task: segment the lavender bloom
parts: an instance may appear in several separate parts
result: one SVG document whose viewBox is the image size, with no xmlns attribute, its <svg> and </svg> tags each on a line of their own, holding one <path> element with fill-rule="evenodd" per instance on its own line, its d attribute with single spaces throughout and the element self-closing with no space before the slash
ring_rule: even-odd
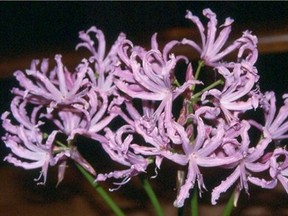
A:
<svg viewBox="0 0 288 216">
<path fill-rule="evenodd" d="M 35 104 L 48 106 L 48 112 L 50 112 L 58 105 L 66 104 L 70 104 L 82 102 L 82 97 L 84 97 L 88 89 L 88 85 L 89 83 L 85 76 L 88 70 L 89 70 L 87 61 L 83 61 L 78 67 L 76 73 L 70 73 L 63 64 L 61 60 L 61 55 L 56 55 L 55 58 L 57 66 L 51 71 L 48 71 L 49 68 L 48 63 L 48 59 L 43 60 L 40 66 L 40 71 L 37 67 L 40 61 L 36 60 L 32 61 L 30 69 L 25 72 L 20 71 L 16 71 L 14 74 L 19 83 L 24 89 L 15 88 L 11 91 L 15 94 L 21 96 L 30 102 Z"/>
<path fill-rule="evenodd" d="M 95 175 L 95 172 L 92 166 L 80 155 L 75 146 L 59 146 L 55 145 L 56 140 L 56 136 L 59 132 L 58 130 L 54 130 L 48 135 L 40 131 L 40 127 L 45 122 L 37 121 L 40 111 L 39 107 L 34 108 L 30 118 L 27 113 L 26 108 L 27 102 L 22 100 L 20 97 L 16 96 L 11 103 L 11 110 L 13 115 L 19 124 L 14 126 L 8 118 L 9 112 L 5 112 L 2 116 L 3 126 L 7 133 L 2 139 L 7 147 L 11 149 L 12 153 L 5 157 L 5 160 L 17 166 L 23 167 L 25 169 L 33 169 L 40 168 L 42 169 L 39 177 L 37 181 L 43 177 L 43 182 L 40 182 L 41 184 L 46 182 L 48 167 L 57 165 L 59 162 L 58 183 L 63 179 L 65 169 L 66 159 L 68 157 L 74 160 L 90 172 Z"/>
<path fill-rule="evenodd" d="M 131 150 L 130 146 L 133 141 L 133 135 L 134 131 L 132 127 L 128 125 L 124 125 L 118 129 L 115 133 L 108 128 L 105 129 L 106 133 L 105 135 L 106 141 L 103 140 L 102 145 L 103 148 L 110 157 L 113 160 L 129 168 L 125 170 L 114 171 L 109 173 L 102 174 L 98 174 L 95 181 L 104 181 L 108 178 L 114 178 L 118 179 L 120 178 L 124 180 L 119 183 L 114 183 L 115 185 L 119 185 L 119 187 L 124 184 L 128 182 L 132 177 L 146 171 L 146 169 L 150 161 L 141 156 L 136 154 Z"/>
<path fill-rule="evenodd" d="M 155 115 L 155 103 L 152 101 L 142 101 L 142 115 L 129 101 L 125 101 L 126 108 L 126 112 L 124 112 L 118 108 L 115 108 L 112 112 L 116 113 L 120 116 L 132 127 L 136 134 L 141 136 L 144 140 L 144 142 L 138 144 L 134 143 L 130 145 L 131 149 L 137 154 L 144 156 L 151 158 L 149 159 L 155 158 L 155 163 L 157 168 L 160 169 L 161 164 L 164 158 L 166 158 L 175 162 L 183 165 L 187 164 L 187 160 L 185 156 L 172 152 L 173 150 L 171 145 L 174 144 L 171 140 L 168 134 L 168 130 L 164 126 L 165 113 L 163 111 L 159 116 L 159 117 Z M 177 123 L 173 121 L 173 125 L 178 134 L 174 134 L 174 138 L 182 142 L 185 140 L 189 142 L 187 136 L 183 127 Z M 127 112 L 129 114 L 124 114 Z"/>
<path fill-rule="evenodd" d="M 198 183 L 198 187 L 200 191 L 205 188 L 203 177 L 200 171 L 199 167 L 217 167 L 221 166 L 235 163 L 241 159 L 241 155 L 239 154 L 229 155 L 225 157 L 218 157 L 213 153 L 220 147 L 223 142 L 224 136 L 225 134 L 224 121 L 219 121 L 218 125 L 214 128 L 210 126 L 210 127 L 204 124 L 203 117 L 208 116 L 212 117 L 213 113 L 215 117 L 220 114 L 217 109 L 208 107 L 201 107 L 195 112 L 195 116 L 192 116 L 196 124 L 197 131 L 197 135 L 193 143 L 185 143 L 182 145 L 184 153 L 189 161 L 188 166 L 188 171 L 187 176 L 185 182 L 181 187 L 174 203 L 174 207 L 183 207 L 185 199 L 189 197 L 190 193 L 189 191 L 194 187 L 196 180 Z"/>
<path fill-rule="evenodd" d="M 271 137 L 265 133 L 255 147 L 250 147 L 250 139 L 248 133 L 249 128 L 250 130 L 250 125 L 247 121 L 243 121 L 238 124 L 241 124 L 228 130 L 230 131 L 226 131 L 226 136 L 222 144 L 223 150 L 228 157 L 232 157 L 237 155 L 241 155 L 241 158 L 235 163 L 228 163 L 224 166 L 230 169 L 233 168 L 234 170 L 221 184 L 214 188 L 212 192 L 211 203 L 215 205 L 221 193 L 225 192 L 229 188 L 239 179 L 240 182 L 238 184 L 234 200 L 235 207 L 240 193 L 243 188 L 245 189 L 246 193 L 248 193 L 248 180 L 252 183 L 263 187 L 263 183 L 261 179 L 257 177 L 251 177 L 251 173 L 257 173 L 265 171 L 269 168 L 269 161 L 262 161 L 262 159 L 264 152 L 268 145 L 271 141 Z M 239 142 L 237 137 L 241 137 L 240 142 Z M 265 187 L 269 187 L 267 183 Z"/>
<path fill-rule="evenodd" d="M 136 132 L 143 137 L 147 145 L 132 144 L 131 147 L 135 153 L 140 154 L 146 156 L 155 156 L 155 162 L 156 166 L 159 170 L 163 159 L 166 158 L 175 162 L 182 165 L 186 165 L 188 161 L 186 157 L 176 153 L 173 150 L 172 144 L 174 144 L 168 134 L 170 132 L 164 128 L 165 115 L 163 112 L 156 120 L 153 112 L 148 112 L 143 116 L 139 116 L 135 118 L 133 124 Z M 184 128 L 175 121 L 173 125 L 178 134 L 174 136 L 174 140 L 176 139 L 182 142 L 189 142 L 187 135 L 185 132 Z M 129 110 L 133 112 L 138 112 L 130 107 Z"/>
<path fill-rule="evenodd" d="M 46 114 L 42 114 L 43 117 L 45 117 L 55 124 L 61 132 L 65 133 L 68 137 L 68 140 L 73 140 L 76 134 L 86 136 L 94 139 L 99 141 L 103 138 L 98 133 L 102 131 L 117 115 L 116 113 L 109 113 L 109 104 L 108 97 L 105 93 L 99 92 L 93 88 L 87 91 L 84 105 L 80 104 L 75 104 L 71 107 L 63 107 L 54 110 L 54 112 Z"/>
<path fill-rule="evenodd" d="M 115 113 L 109 114 L 109 110 L 121 103 L 119 98 L 112 99 L 108 98 L 111 93 L 117 95 L 113 87 L 112 71 L 119 62 L 117 55 L 117 48 L 120 42 L 125 37 L 122 33 L 106 58 L 104 60 L 105 46 L 105 38 L 101 31 L 91 28 L 87 33 L 81 32 L 80 37 L 85 41 L 76 47 L 85 46 L 92 52 L 93 56 L 90 58 L 90 62 L 95 62 L 96 75 L 89 66 L 89 62 L 85 59 L 78 66 L 75 73 L 71 73 L 63 66 L 60 55 L 55 55 L 56 66 L 53 70 L 49 71 L 48 59 L 44 59 L 41 63 L 39 69 L 37 68 L 40 62 L 37 60 L 32 61 L 31 68 L 25 72 L 20 71 L 14 72 L 22 88 L 14 88 L 12 92 L 17 95 L 21 96 L 25 101 L 20 103 L 21 98 L 17 96 L 12 104 L 13 114 L 16 119 L 25 127 L 32 130 L 36 128 L 38 133 L 44 136 L 38 126 L 45 123 L 41 122 L 35 122 L 39 117 L 53 122 L 56 127 L 57 133 L 63 132 L 67 137 L 67 145 L 62 143 L 59 147 L 59 142 L 54 143 L 50 143 L 49 150 L 50 157 L 45 168 L 45 181 L 48 165 L 53 166 L 60 163 L 58 178 L 59 182 L 63 179 L 67 158 L 71 158 L 82 166 L 93 175 L 96 174 L 92 166 L 81 156 L 73 142 L 75 135 L 80 134 L 99 141 L 104 141 L 103 136 L 97 133 L 107 126 L 116 115 Z M 97 51 L 94 48 L 88 33 L 92 31 L 97 33 L 99 41 L 99 47 Z M 36 107 L 32 114 L 32 123 L 28 118 L 25 108 L 27 103 L 31 104 Z M 13 133 L 17 127 L 13 128 L 11 124 L 6 123 L 10 121 L 4 120 L 3 125 L 6 130 Z M 47 113 L 41 108 L 46 107 Z M 92 44 L 91 48 L 87 45 Z M 19 135 L 14 134 L 16 138 Z M 42 139 L 38 142 L 42 143 Z"/>
<path fill-rule="evenodd" d="M 115 82 L 116 86 L 122 91 L 134 98 L 138 98 L 143 100 L 164 101 L 168 100 L 168 96 L 174 99 L 182 93 L 186 89 L 193 84 L 201 83 L 199 81 L 193 80 L 188 81 L 178 88 L 174 88 L 171 81 L 173 77 L 173 72 L 178 61 L 182 58 L 181 56 L 169 55 L 169 51 L 179 42 L 172 41 L 163 48 L 163 53 L 160 52 L 157 47 L 156 34 L 152 38 L 152 49 L 146 52 L 142 50 L 136 49 L 132 50 L 132 54 L 128 58 L 124 53 L 127 55 L 127 51 L 122 51 L 123 49 L 127 50 L 127 42 L 123 44 L 122 48 L 120 49 L 121 53 L 120 57 L 124 62 L 126 67 L 123 71 L 120 67 L 115 70 L 114 75 L 119 78 Z"/>
<path fill-rule="evenodd" d="M 106 47 L 106 42 L 105 37 L 102 31 L 98 29 L 94 26 L 93 26 L 85 32 L 83 31 L 79 32 L 79 37 L 83 42 L 79 43 L 76 47 L 76 49 L 83 47 L 89 50 L 92 55 L 89 59 L 90 63 L 94 63 L 94 71 L 88 71 L 88 75 L 93 85 L 98 87 L 100 91 L 107 92 L 112 92 L 113 88 L 112 89 L 113 83 L 113 77 L 112 73 L 115 69 L 120 63 L 119 57 L 118 56 L 118 52 L 119 48 L 122 43 L 126 38 L 125 34 L 121 33 L 116 41 L 109 51 L 105 57 Z M 95 44 L 93 40 L 90 36 L 91 32 L 93 35 L 94 33 L 97 40 L 97 47 L 94 46 Z"/>
<path fill-rule="evenodd" d="M 283 94 L 284 104 L 279 110 L 277 114 L 276 104 L 276 100 L 275 93 L 273 92 L 267 92 L 262 96 L 261 105 L 261 106 L 264 112 L 265 123 L 263 126 L 256 122 L 257 121 L 251 120 L 250 123 L 252 124 L 256 127 L 261 131 L 263 130 L 267 130 L 271 135 L 272 139 L 276 141 L 283 140 L 288 138 L 288 94 Z"/>
<path fill-rule="evenodd" d="M 115 85 L 124 93 L 133 98 L 137 98 L 143 100 L 152 101 L 156 102 L 160 100 L 160 104 L 153 114 L 153 118 L 158 119 L 162 112 L 165 114 L 164 123 L 165 127 L 168 131 L 168 136 L 175 143 L 180 144 L 181 142 L 178 138 L 177 134 L 176 123 L 172 119 L 172 102 L 190 86 L 194 84 L 199 84 L 200 82 L 194 79 L 189 80 L 179 87 L 175 88 L 172 85 L 173 72 L 177 63 L 182 57 L 176 57 L 172 54 L 168 56 L 169 51 L 179 42 L 173 41 L 167 44 L 163 49 L 163 53 L 159 52 L 156 38 L 156 34 L 152 38 L 152 49 L 146 52 L 140 50 L 132 51 L 130 58 L 126 56 L 122 57 L 123 53 L 128 53 L 124 50 L 120 56 L 126 63 L 126 67 L 123 71 L 121 68 L 117 68 L 114 73 L 117 78 L 115 81 Z M 123 49 L 127 50 L 127 41 Z"/>
<path fill-rule="evenodd" d="M 234 51 L 238 51 L 237 59 L 244 59 L 249 62 L 253 65 L 256 61 L 258 56 L 258 51 L 256 46 L 257 42 L 257 38 L 248 31 L 243 32 L 242 37 L 236 40 L 229 46 L 225 47 L 226 44 L 231 31 L 231 25 L 234 20 L 230 18 L 226 18 L 225 23 L 219 27 L 223 28 L 216 39 L 217 29 L 217 21 L 216 16 L 214 12 L 207 8 L 203 10 L 203 15 L 207 17 L 209 21 L 207 25 L 206 34 L 205 32 L 205 28 L 197 16 L 195 16 L 189 11 L 187 11 L 186 18 L 192 21 L 197 27 L 200 33 L 202 46 L 200 46 L 192 40 L 187 39 L 183 39 L 182 43 L 189 45 L 201 54 L 201 58 L 205 63 L 207 65 L 213 66 L 213 67 L 221 65 L 230 65 L 227 63 L 222 63 L 223 58 Z M 243 55 L 248 52 L 247 56 Z"/>
<path fill-rule="evenodd" d="M 276 187 L 279 181 L 282 185 L 288 194 L 288 178 L 287 180 L 288 174 L 288 153 L 286 149 L 282 148 L 276 148 L 273 152 L 269 152 L 263 157 L 265 165 L 261 167 L 264 171 L 263 167 L 268 170 L 269 168 L 269 172 L 271 179 L 267 180 L 262 178 L 262 179 L 251 176 L 248 177 L 248 180 L 254 184 L 258 185 L 263 188 L 270 189 L 272 189 Z"/>
<path fill-rule="evenodd" d="M 277 179 L 283 186 L 287 193 L 288 193 L 288 151 L 282 148 L 278 148 L 276 149 L 275 149 L 272 156 L 270 160 L 270 174 L 273 179 Z"/>
<path fill-rule="evenodd" d="M 3 113 L 1 118 L 3 122 L 3 126 L 7 133 L 2 139 L 7 147 L 11 149 L 12 153 L 5 157 L 4 161 L 5 160 L 17 166 L 22 167 L 26 169 L 42 168 L 38 181 L 43 175 L 43 183 L 47 182 L 46 181 L 47 173 L 50 160 L 53 156 L 52 155 L 52 145 L 54 141 L 57 131 L 53 131 L 46 140 L 43 138 L 43 134 L 39 131 L 38 126 L 42 124 L 41 122 L 37 122 L 35 118 L 35 113 L 38 109 L 34 109 L 32 117 L 30 118 L 26 116 L 26 112 L 23 112 L 25 107 L 26 103 L 21 101 L 17 96 L 11 103 L 11 110 L 17 121 L 22 124 L 18 125 L 13 125 L 9 119 L 7 118 L 10 113 L 8 112 Z"/>
<path fill-rule="evenodd" d="M 207 96 L 212 94 L 215 106 L 220 108 L 224 114 L 229 123 L 230 122 L 238 118 L 239 113 L 243 113 L 253 108 L 256 109 L 258 106 L 259 95 L 255 92 L 252 89 L 258 81 L 259 77 L 257 74 L 257 70 L 247 62 L 242 62 L 234 65 L 232 73 L 227 67 L 221 66 L 217 67 L 218 72 L 224 77 L 225 81 L 224 87 L 221 91 L 217 89 L 212 89 L 204 93 L 201 98 L 204 103 Z"/>
</svg>

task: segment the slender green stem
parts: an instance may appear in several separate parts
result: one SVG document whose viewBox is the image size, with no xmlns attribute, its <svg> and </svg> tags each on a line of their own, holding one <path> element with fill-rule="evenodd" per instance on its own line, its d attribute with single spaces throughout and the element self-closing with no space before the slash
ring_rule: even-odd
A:
<svg viewBox="0 0 288 216">
<path fill-rule="evenodd" d="M 112 210 L 116 216 L 125 216 L 125 215 L 119 207 L 112 199 L 108 194 L 99 184 L 95 182 L 95 180 L 92 175 L 91 175 L 81 166 L 77 164 L 76 165 L 79 170 L 88 181 L 94 188 L 98 193 L 104 200 L 106 203 Z"/>
<path fill-rule="evenodd" d="M 198 63 L 198 68 L 197 66 L 196 72 L 194 78 L 197 80 L 200 74 L 200 72 L 202 68 L 204 65 L 204 61 L 201 61 L 201 59 Z M 192 106 L 195 101 L 195 99 L 191 98 L 191 102 L 193 102 L 188 104 L 188 108 L 189 114 L 193 113 L 193 106 Z M 191 86 L 190 89 L 193 94 L 196 86 L 195 84 Z"/>
<path fill-rule="evenodd" d="M 191 216 L 198 216 L 198 189 L 196 185 L 195 184 L 193 191 L 193 193 L 191 201 Z"/>
<path fill-rule="evenodd" d="M 200 72 L 205 63 L 203 63 L 205 62 L 201 60 L 198 62 L 198 66 L 195 74 L 195 79 L 198 79 Z"/>
<path fill-rule="evenodd" d="M 200 72 L 205 63 L 203 62 L 205 61 L 199 61 L 198 64 L 198 66 L 196 70 L 195 77 L 193 77 L 197 80 L 200 74 Z M 195 86 L 197 85 L 193 85 L 191 88 L 192 93 L 195 89 Z"/>
<path fill-rule="evenodd" d="M 234 193 L 232 193 L 228 201 L 228 202 L 225 207 L 223 214 L 223 216 L 230 216 L 234 206 L 233 203 L 234 205 Z"/>
<path fill-rule="evenodd" d="M 59 145 L 61 148 L 62 146 L 63 151 L 64 150 L 69 148 L 63 143 L 58 140 L 56 140 L 55 143 Z M 44 139 L 48 138 L 49 134 L 48 136 L 48 133 L 43 133 L 43 137 Z"/>
<path fill-rule="evenodd" d="M 146 178 L 142 176 L 140 176 L 141 181 L 146 193 L 147 193 L 148 196 L 153 206 L 157 216 L 164 216 L 164 214 L 163 210 L 160 205 L 159 201 L 156 196 L 153 190 L 153 189 L 147 179 L 148 178 Z"/>
<path fill-rule="evenodd" d="M 224 83 L 223 80 L 220 79 L 216 81 L 210 85 L 200 91 L 193 95 L 191 99 L 194 100 L 201 96 L 203 93 L 215 87 L 216 87 L 216 86 L 221 84 L 222 85 Z"/>
</svg>

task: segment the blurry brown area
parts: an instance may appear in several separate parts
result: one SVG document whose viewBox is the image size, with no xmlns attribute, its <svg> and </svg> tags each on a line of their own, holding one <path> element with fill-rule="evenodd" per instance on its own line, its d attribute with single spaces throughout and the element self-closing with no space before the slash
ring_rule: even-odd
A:
<svg viewBox="0 0 288 216">
<path fill-rule="evenodd" d="M 39 170 L 29 171 L 8 165 L 4 161 L 0 166 L 0 216 L 49 216 L 53 215 L 68 216 L 82 216 L 114 215 L 101 198 L 85 180 L 73 164 L 69 164 L 63 182 L 57 186 L 57 169 L 53 168 L 49 170 L 47 185 L 39 185 L 33 180 L 39 176 Z M 243 30 L 249 29 L 258 36 L 260 56 L 257 67 L 261 77 L 262 89 L 267 90 L 275 90 L 278 95 L 287 92 L 288 72 L 288 21 L 287 17 L 277 22 L 271 21 L 264 16 L 262 20 L 259 12 L 259 18 L 245 23 L 245 19 L 239 27 L 236 20 L 232 27 L 231 39 L 235 39 L 241 36 Z M 12 96 L 9 91 L 16 83 L 12 75 L 14 71 L 29 68 L 32 59 L 49 58 L 53 60 L 55 54 L 62 53 L 63 61 L 70 71 L 88 54 L 82 50 L 75 52 L 74 47 L 68 48 L 58 45 L 48 50 L 25 50 L 24 54 L 14 53 L 5 56 L 5 52 L 1 50 L 1 44 L 5 43 L 4 38 L 0 42 L 0 54 L 1 113 L 9 108 L 9 102 Z M 237 209 L 232 214 L 236 216 L 288 216 L 288 196 L 280 185 L 275 190 L 265 190 L 251 186 L 249 197 L 245 192 L 241 193 Z M 109 193 L 128 216 L 146 216 L 155 215 L 152 207 L 137 177 L 127 184 L 116 191 Z M 177 193 L 175 179 L 177 167 L 169 163 L 164 163 L 163 168 L 159 173 L 158 177 L 150 180 L 164 208 L 165 216 L 177 216 L 177 209 L 172 206 Z M 216 172 L 209 172 L 206 178 L 208 191 L 203 193 L 203 197 L 199 199 L 200 204 L 199 211 L 200 216 L 210 215 L 214 216 L 221 215 L 225 204 L 232 192 L 230 191 L 223 195 L 218 205 L 214 206 L 210 204 L 210 192 L 214 181 L 218 181 L 226 173 Z M 171 39 L 192 38 L 198 34 L 198 30 L 191 28 L 192 24 L 178 27 L 172 26 L 160 30 L 158 37 L 161 46 Z M 131 22 L 138 17 L 144 16 L 146 10 L 153 10 L 153 6 L 144 5 L 130 5 L 129 8 L 136 8 L 134 12 L 129 12 L 129 17 L 124 17 L 125 13 L 118 9 L 126 6 L 118 4 L 115 16 L 120 19 L 120 15 Z M 191 7 L 186 3 L 182 5 L 174 2 L 165 6 L 159 3 L 161 14 L 155 12 L 154 16 L 165 16 L 163 12 L 167 10 L 186 8 L 192 10 L 197 8 L 199 15 L 204 7 L 210 7 L 208 3 L 191 3 Z M 218 4 L 214 2 L 212 6 L 219 9 L 216 13 L 223 9 L 229 14 L 229 10 L 236 10 L 249 20 L 249 8 L 243 10 L 244 3 L 233 3 L 223 2 Z M 146 38 L 144 42 L 138 39 L 139 43 L 147 47 L 151 36 L 150 32 L 146 28 L 143 34 L 141 26 L 133 31 L 140 38 Z M 269 13 L 282 15 L 281 10 L 282 4 L 276 5 L 262 3 Z M 180 47 L 174 51 L 186 54 L 192 59 L 196 59 L 189 48 Z M 97 166 L 105 169 L 113 167 L 110 161 L 102 159 Z M 1 159 L 10 152 L 1 143 L 0 152 Z M 107 190 L 114 187 L 112 182 L 100 184 Z M 106 3 L 104 8 L 108 11 L 101 12 L 101 16 L 114 7 Z M 48 3 L 42 6 L 39 2 L 35 8 L 50 7 Z M 0 14 L 5 11 L 5 7 L 0 4 Z M 151 176 L 155 175 L 154 168 L 147 173 Z M 171 16 L 175 12 L 168 11 L 166 17 Z M 106 21 L 111 24 L 112 18 L 108 16 Z M 65 5 L 64 10 L 69 12 L 69 7 Z M 189 206 L 186 210 L 185 215 L 189 215 Z M 182 10 L 182 15 L 184 21 L 185 10 Z M 77 4 L 80 11 L 84 8 Z M 109 34 L 109 26 L 105 34 Z M 86 3 L 87 8 L 92 7 Z M 54 4 L 53 9 L 58 8 Z M 94 5 L 96 9 L 100 5 Z M 280 12 L 276 12 L 277 6 Z M 4 22 L 0 16 L 0 22 Z M 137 14 L 136 9 L 141 11 Z M 4 30 L 1 29 L 3 35 Z"/>
<path fill-rule="evenodd" d="M 46 185 L 38 185 L 33 179 L 37 178 L 39 173 L 35 172 L 28 172 L 22 169 L 18 169 L 14 167 L 4 166 L 0 168 L 1 195 L 0 200 L 0 216 L 12 216 L 16 215 L 27 216 L 35 215 L 48 216 L 54 215 L 73 216 L 85 215 L 86 216 L 115 215 L 107 206 L 103 200 L 85 180 L 75 167 L 72 165 L 67 168 L 65 179 L 61 184 L 56 187 L 56 183 L 57 170 L 50 169 L 49 174 L 49 179 Z M 241 193 L 237 208 L 234 210 L 232 215 L 251 216 L 288 216 L 287 195 L 283 188 L 280 186 L 273 190 L 264 190 L 250 186 L 250 196 L 243 192 Z M 142 187 L 139 179 L 135 177 L 132 181 L 118 190 L 110 193 L 109 194 L 123 210 L 127 216 L 146 216 L 155 215 L 153 208 Z M 160 200 L 166 216 L 173 216 L 177 215 L 177 209 L 173 207 L 173 202 L 176 196 L 175 181 L 171 176 L 175 176 L 175 171 L 169 172 L 175 166 L 166 164 L 162 174 L 155 179 L 149 180 Z M 209 192 L 204 192 L 202 198 L 199 198 L 199 215 L 204 215 L 218 216 L 222 215 L 225 205 L 233 191 L 229 191 L 223 194 L 218 204 L 213 207 L 210 203 L 210 199 Z M 218 179 L 220 174 L 225 174 L 217 172 L 208 174 L 209 179 L 206 183 L 206 188 L 210 190 L 209 183 Z M 113 184 L 103 183 L 100 185 L 106 190 L 113 188 Z M 185 211 L 185 215 L 190 215 L 189 202 L 187 200 L 187 207 Z"/>
</svg>

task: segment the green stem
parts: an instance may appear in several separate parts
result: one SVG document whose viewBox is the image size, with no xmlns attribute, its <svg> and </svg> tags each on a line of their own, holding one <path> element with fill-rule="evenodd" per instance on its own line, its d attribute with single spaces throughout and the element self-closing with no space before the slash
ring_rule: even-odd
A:
<svg viewBox="0 0 288 216">
<path fill-rule="evenodd" d="M 223 214 L 223 216 L 230 216 L 234 206 L 233 203 L 234 205 L 234 194 L 233 192 L 229 199 L 227 205 L 225 207 Z"/>
<path fill-rule="evenodd" d="M 223 80 L 220 79 L 216 81 L 210 85 L 198 92 L 191 97 L 191 100 L 194 100 L 201 96 L 203 93 L 217 86 L 217 85 L 224 84 Z"/>
<path fill-rule="evenodd" d="M 193 193 L 191 201 L 191 216 L 198 216 L 198 190 L 196 185 L 195 184 L 193 191 Z"/>
<path fill-rule="evenodd" d="M 55 141 L 57 145 L 58 144 L 61 148 L 62 146 L 63 151 L 64 150 L 69 148 L 63 143 L 58 140 Z M 48 138 L 49 134 L 48 136 L 48 133 L 43 133 L 43 137 L 44 139 Z"/>
<path fill-rule="evenodd" d="M 164 216 L 164 214 L 159 202 L 151 186 L 146 178 L 142 176 L 140 176 L 141 181 L 146 193 L 147 193 L 148 196 L 153 206 L 157 216 Z"/>
<path fill-rule="evenodd" d="M 112 210 L 115 214 L 117 216 L 125 216 L 125 215 L 119 207 L 112 199 L 104 189 L 96 182 L 92 175 L 91 175 L 81 166 L 77 164 L 76 165 L 79 170 L 92 186 L 104 200 L 106 203 Z"/>
<path fill-rule="evenodd" d="M 205 62 L 201 60 L 198 62 L 198 66 L 195 74 L 195 79 L 198 79 L 200 72 L 205 63 Z"/>
<path fill-rule="evenodd" d="M 205 62 L 201 60 L 198 62 L 198 66 L 196 71 L 194 79 L 195 78 L 197 80 L 200 74 L 200 72 L 205 63 L 203 63 Z M 196 85 L 194 85 L 191 87 L 191 88 L 192 93 L 195 89 Z"/>
</svg>

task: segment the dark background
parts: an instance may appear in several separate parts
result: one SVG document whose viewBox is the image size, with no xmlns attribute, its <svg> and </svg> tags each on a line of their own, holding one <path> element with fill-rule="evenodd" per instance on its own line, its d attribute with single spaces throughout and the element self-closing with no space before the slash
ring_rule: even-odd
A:
<svg viewBox="0 0 288 216">
<path fill-rule="evenodd" d="M 130 39 L 142 42 L 146 42 L 150 40 L 149 36 L 146 38 L 140 37 L 144 34 L 151 35 L 155 32 L 158 32 L 171 27 L 192 26 L 191 22 L 184 18 L 187 9 L 200 16 L 206 21 L 202 14 L 203 9 L 209 7 L 216 13 L 220 24 L 229 16 L 235 19 L 235 25 L 250 29 L 252 26 L 267 23 L 276 23 L 288 21 L 288 2 L 231 2 L 227 1 L 219 2 L 196 1 L 184 2 L 128 2 L 52 2 L 0 2 L 0 57 L 5 58 L 11 57 L 37 51 L 56 51 L 66 49 L 73 49 L 78 42 L 78 31 L 87 29 L 91 26 L 94 25 L 103 30 L 110 42 L 114 40 L 120 32 L 125 32 Z M 271 25 L 263 25 L 263 28 L 271 28 Z"/>
</svg>

